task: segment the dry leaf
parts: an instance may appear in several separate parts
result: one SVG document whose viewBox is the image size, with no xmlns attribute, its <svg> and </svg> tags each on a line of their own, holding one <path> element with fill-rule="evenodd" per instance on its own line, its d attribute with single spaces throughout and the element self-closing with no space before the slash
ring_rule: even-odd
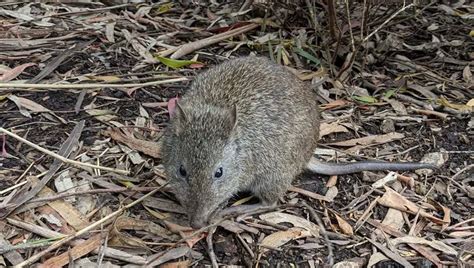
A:
<svg viewBox="0 0 474 268">
<path fill-rule="evenodd" d="M 54 256 L 40 264 L 38 267 L 44 268 L 49 267 L 61 267 L 69 263 L 70 259 L 71 260 L 77 259 L 88 254 L 96 249 L 102 245 L 102 234 L 97 234 L 88 239 L 82 243 L 79 244 L 59 255 Z"/>
<path fill-rule="evenodd" d="M 329 202 L 333 202 L 336 197 L 338 194 L 338 188 L 335 186 L 331 187 L 329 187 L 325 195 L 325 196 Z"/>
<path fill-rule="evenodd" d="M 113 139 L 117 141 L 125 144 L 132 149 L 139 151 L 153 157 L 158 158 L 160 157 L 160 148 L 159 143 L 143 140 L 137 139 L 131 134 L 125 134 L 119 129 L 112 128 L 104 132 L 108 135 Z"/>
<path fill-rule="evenodd" d="M 5 72 L 4 72 L 2 76 L 0 76 L 0 82 L 6 82 L 10 81 L 14 79 L 19 75 L 27 68 L 31 66 L 36 65 L 35 63 L 27 63 L 20 65 L 13 68 Z"/>
<path fill-rule="evenodd" d="M 474 236 L 474 232 L 470 231 L 453 231 L 455 232 L 451 232 L 450 231 L 449 236 L 456 238 L 465 238 L 472 237 Z"/>
<path fill-rule="evenodd" d="M 331 176 L 330 176 L 326 184 L 326 187 L 330 188 L 331 187 L 335 187 L 337 183 L 337 179 L 338 177 L 337 175 L 333 175 Z"/>
<path fill-rule="evenodd" d="M 51 112 L 50 110 L 37 103 L 30 100 L 22 97 L 18 97 L 14 95 L 9 95 L 7 98 L 14 102 L 17 106 L 19 109 L 20 113 L 26 117 L 31 118 L 31 113 L 30 115 L 29 111 L 36 113 L 37 112 Z"/>
<path fill-rule="evenodd" d="M 467 65 L 466 66 L 463 70 L 463 78 L 466 83 L 470 83 L 472 80 L 472 73 L 470 69 L 470 67 L 471 66 Z"/>
<path fill-rule="evenodd" d="M 277 224 L 284 222 L 292 223 L 294 227 L 298 227 L 308 231 L 315 237 L 319 237 L 319 227 L 315 224 L 303 218 L 293 215 L 285 213 L 277 212 L 270 212 L 272 213 L 263 214 L 259 216 L 262 220 L 265 220 L 272 223 Z"/>
<path fill-rule="evenodd" d="M 353 139 L 339 142 L 332 143 L 328 143 L 328 145 L 339 146 L 345 146 L 349 147 L 359 145 L 363 145 L 380 144 L 390 142 L 395 140 L 399 140 L 405 137 L 402 133 L 393 132 L 391 133 L 380 135 L 373 135 L 360 138 Z"/>
<path fill-rule="evenodd" d="M 152 262 L 147 264 L 147 267 L 157 267 L 162 264 L 163 264 L 171 260 L 177 259 L 182 257 L 189 253 L 191 249 L 187 247 L 180 247 L 176 248 L 172 248 L 166 251 L 164 254 L 160 253 L 159 256 L 161 256 Z"/>
<path fill-rule="evenodd" d="M 353 229 L 351 225 L 344 219 L 341 217 L 336 213 L 330 210 L 328 210 L 329 214 L 329 216 L 335 218 L 337 222 L 337 229 L 341 230 L 342 232 L 343 233 L 347 235 L 353 235 Z"/>
<path fill-rule="evenodd" d="M 311 236 L 310 232 L 304 229 L 296 227 L 293 227 L 285 231 L 279 231 L 271 234 L 265 237 L 259 245 L 263 247 L 262 251 L 268 251 L 268 248 L 277 248 L 285 244 L 290 241 L 304 237 Z"/>
<path fill-rule="evenodd" d="M 440 241 L 430 241 L 423 238 L 410 236 L 404 236 L 406 237 L 401 237 L 393 239 L 391 241 L 395 246 L 402 243 L 413 244 L 422 244 L 427 245 L 446 254 L 456 256 L 458 253 L 455 249 L 451 247 Z"/>
<path fill-rule="evenodd" d="M 367 265 L 367 267 L 373 267 L 378 263 L 382 261 L 389 260 L 383 253 L 379 252 L 375 252 L 375 253 L 371 255 Z"/>
<path fill-rule="evenodd" d="M 319 132 L 320 138 L 329 134 L 334 133 L 349 132 L 349 130 L 345 127 L 341 125 L 336 122 L 334 122 L 329 124 L 325 123 L 321 123 L 320 128 L 320 134 Z"/>
<path fill-rule="evenodd" d="M 324 110 L 328 110 L 336 108 L 340 108 L 351 102 L 341 99 L 339 99 L 332 102 L 325 104 L 323 104 L 319 107 Z"/>
<path fill-rule="evenodd" d="M 466 106 L 473 107 L 474 107 L 474 98 L 472 99 L 470 99 L 466 104 Z"/>
<path fill-rule="evenodd" d="M 421 216 L 422 216 L 434 222 L 434 223 L 441 224 L 446 223 L 441 219 L 437 218 L 430 214 L 426 212 L 418 206 L 401 195 L 388 187 L 384 186 L 386 192 L 378 201 L 379 204 L 405 212 L 407 212 L 415 215 L 419 212 Z"/>
<path fill-rule="evenodd" d="M 189 236 L 193 234 L 196 231 L 194 230 L 190 231 L 184 231 L 180 232 L 180 234 L 183 239 L 185 238 L 185 240 L 189 248 L 193 248 L 194 245 L 201 240 L 207 236 L 207 233 L 203 232 L 194 236 L 190 237 Z"/>
<path fill-rule="evenodd" d="M 187 260 L 183 261 L 179 261 L 177 262 L 166 263 L 161 265 L 160 268 L 186 268 L 191 266 L 191 261 Z"/>
<path fill-rule="evenodd" d="M 374 182 L 372 185 L 373 188 L 380 188 L 386 185 L 387 183 L 395 181 L 397 178 L 397 174 L 394 172 L 389 172 L 389 174 L 388 174 L 383 178 Z"/>
<path fill-rule="evenodd" d="M 116 118 L 117 117 L 112 111 L 100 109 L 86 109 L 85 112 L 92 116 L 96 119 L 102 122 L 106 123 L 111 120 Z"/>
</svg>

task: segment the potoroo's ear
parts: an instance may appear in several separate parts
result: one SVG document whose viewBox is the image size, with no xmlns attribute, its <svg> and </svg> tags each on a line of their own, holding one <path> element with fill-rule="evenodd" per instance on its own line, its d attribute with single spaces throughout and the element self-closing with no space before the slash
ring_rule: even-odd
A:
<svg viewBox="0 0 474 268">
<path fill-rule="evenodd" d="M 174 113 L 174 118 L 176 129 L 176 134 L 178 134 L 184 129 L 184 125 L 187 123 L 188 119 L 188 118 L 185 111 L 178 100 L 176 100 L 176 105 Z"/>
</svg>

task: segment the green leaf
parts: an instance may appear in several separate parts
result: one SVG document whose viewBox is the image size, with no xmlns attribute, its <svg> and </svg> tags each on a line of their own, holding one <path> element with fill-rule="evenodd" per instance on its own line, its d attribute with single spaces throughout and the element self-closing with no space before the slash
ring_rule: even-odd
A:
<svg viewBox="0 0 474 268">
<path fill-rule="evenodd" d="M 391 89 L 384 93 L 384 97 L 388 99 L 389 98 L 391 98 L 394 94 L 395 96 L 396 91 L 395 89 Z"/>
<path fill-rule="evenodd" d="M 371 96 L 352 96 L 353 99 L 357 101 L 370 104 L 372 103 L 376 103 L 377 101 L 378 100 Z"/>
<path fill-rule="evenodd" d="M 320 60 L 319 60 L 315 57 L 309 53 L 302 49 L 297 47 L 295 47 L 294 50 L 296 53 L 310 61 L 317 65 L 320 65 Z"/>
<path fill-rule="evenodd" d="M 156 16 L 157 15 L 162 14 L 167 12 L 173 7 L 173 3 L 165 3 L 167 4 L 160 5 L 158 8 Z"/>
<path fill-rule="evenodd" d="M 200 62 L 188 60 L 180 60 L 172 59 L 164 57 L 159 56 L 155 56 L 156 59 L 167 66 L 174 69 L 179 69 L 179 68 L 193 64 L 196 64 Z"/>
</svg>

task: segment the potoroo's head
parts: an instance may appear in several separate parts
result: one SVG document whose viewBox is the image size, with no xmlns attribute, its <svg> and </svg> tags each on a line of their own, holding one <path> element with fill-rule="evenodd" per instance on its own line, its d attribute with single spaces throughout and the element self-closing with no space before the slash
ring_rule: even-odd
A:
<svg viewBox="0 0 474 268">
<path fill-rule="evenodd" d="M 236 132 L 237 112 L 235 107 L 220 107 L 204 104 L 189 106 L 184 101 L 178 104 L 163 142 L 163 162 L 171 187 L 177 198 L 186 210 L 192 227 L 199 228 L 206 226 L 213 215 L 235 194 L 240 190 L 239 176 L 241 172 L 239 164 L 239 147 Z"/>
</svg>

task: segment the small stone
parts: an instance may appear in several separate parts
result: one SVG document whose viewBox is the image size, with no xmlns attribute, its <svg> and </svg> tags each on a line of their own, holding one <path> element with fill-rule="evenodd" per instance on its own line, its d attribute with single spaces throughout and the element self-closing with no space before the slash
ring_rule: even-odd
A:
<svg viewBox="0 0 474 268">
<path fill-rule="evenodd" d="M 386 119 L 384 120 L 383 120 L 381 125 L 380 127 L 382 132 L 384 133 L 388 133 L 395 132 L 395 124 L 393 120 L 391 119 Z"/>
<path fill-rule="evenodd" d="M 433 153 L 429 153 L 424 156 L 421 160 L 420 162 L 425 163 L 429 163 L 434 165 L 438 167 L 438 168 L 444 165 L 448 159 L 448 155 L 447 153 L 439 152 L 435 152 Z M 431 175 L 434 171 L 430 169 L 421 169 L 415 171 L 418 175 L 422 176 L 423 175 Z"/>
</svg>

